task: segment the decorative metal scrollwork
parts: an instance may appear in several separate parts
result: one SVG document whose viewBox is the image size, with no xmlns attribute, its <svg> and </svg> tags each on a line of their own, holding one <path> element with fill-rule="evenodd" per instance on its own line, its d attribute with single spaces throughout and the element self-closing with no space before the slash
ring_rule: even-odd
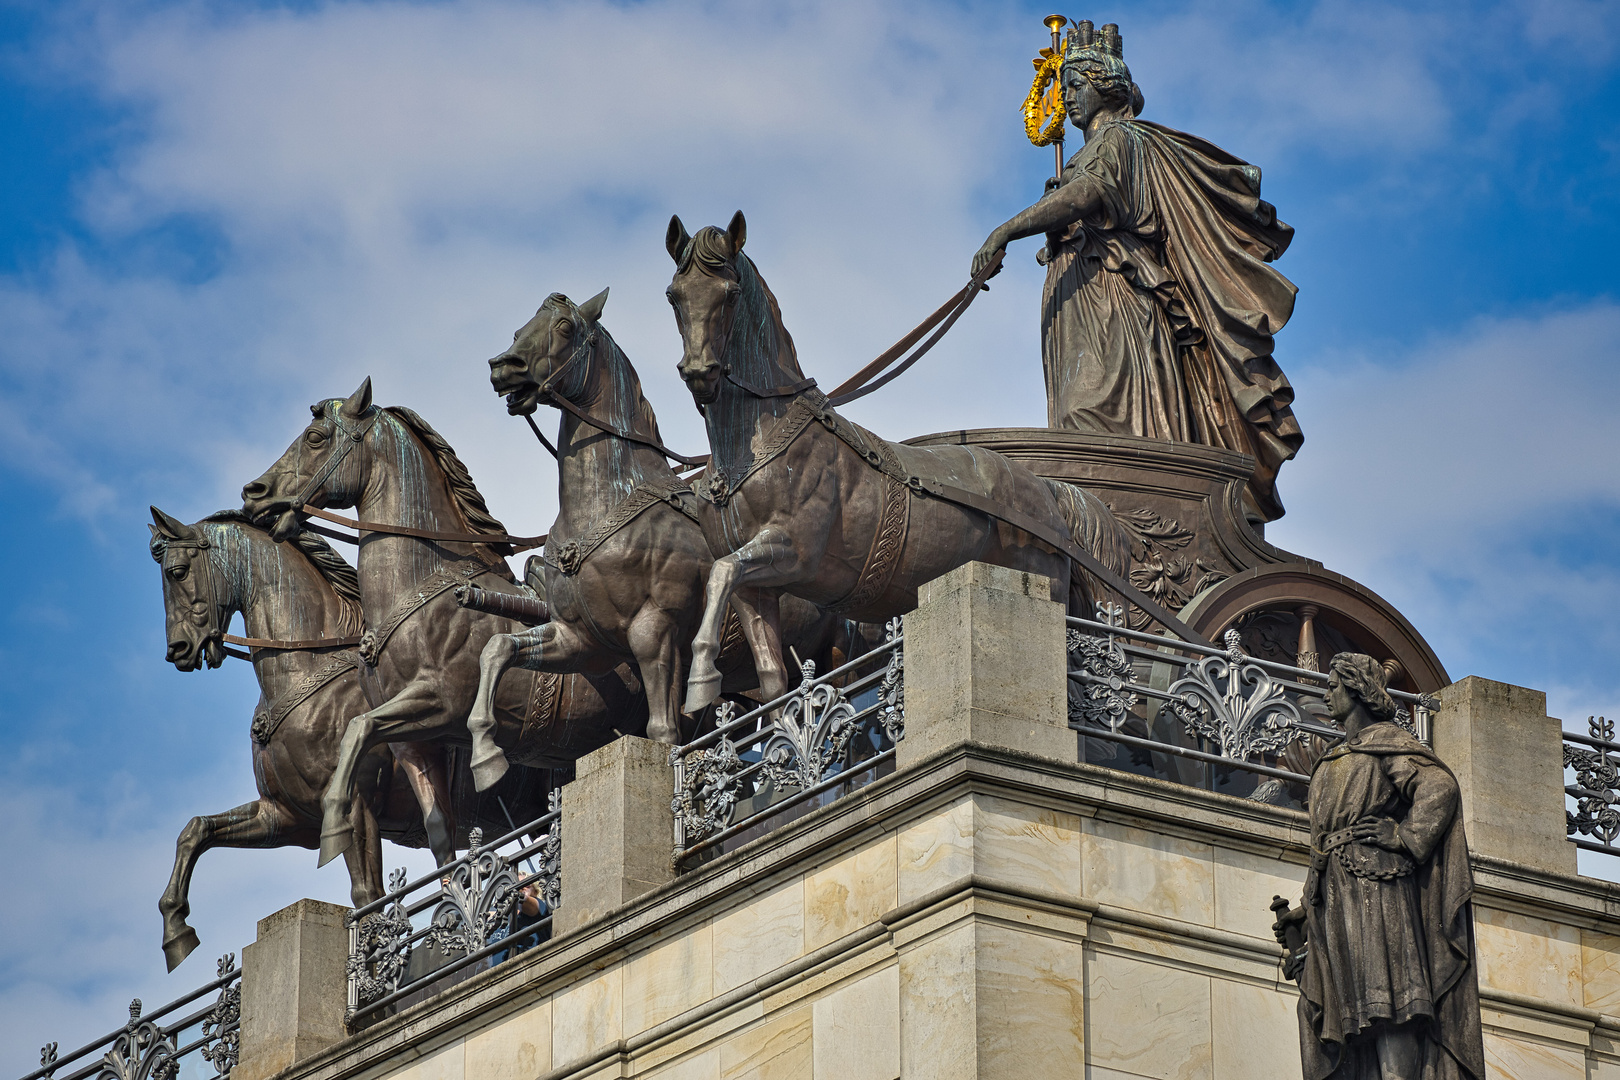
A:
<svg viewBox="0 0 1620 1080">
<path fill-rule="evenodd" d="M 1571 792 L 1576 802 L 1576 812 L 1566 811 L 1566 834 L 1590 836 L 1606 845 L 1612 845 L 1620 833 L 1620 809 L 1615 805 L 1620 799 L 1620 756 L 1613 751 L 1563 743 L 1563 765 L 1576 773 L 1576 790 Z M 1589 718 L 1588 725 L 1591 738 L 1613 742 L 1614 724 L 1602 717 Z"/>
<path fill-rule="evenodd" d="M 540 901 L 553 911 L 561 907 L 561 818 L 559 814 L 549 826 L 536 857 L 539 879 L 534 883 Z M 557 813 L 560 809 L 560 789 L 553 789 L 548 795 L 548 813 Z"/>
<path fill-rule="evenodd" d="M 798 690 L 784 705 L 774 730 L 763 745 L 761 764 L 763 775 L 779 789 L 812 787 L 829 775 L 833 767 L 846 759 L 850 743 L 858 729 L 854 721 L 857 710 L 838 688 L 826 683 L 815 683 L 815 661 L 805 660 L 801 667 L 802 682 Z"/>
<path fill-rule="evenodd" d="M 678 769 L 677 790 L 671 803 L 682 835 L 687 842 L 705 837 L 728 826 L 739 796 L 740 774 L 743 768 L 735 744 L 723 735 L 714 746 L 682 756 L 678 748 L 671 751 L 671 761 Z M 716 718 L 716 727 L 724 729 L 735 717 L 735 705 L 729 701 L 720 703 Z"/>
<path fill-rule="evenodd" d="M 519 899 L 517 889 L 518 871 L 506 858 L 491 850 L 481 850 L 482 830 L 474 827 L 469 833 L 469 850 L 467 858 L 450 871 L 442 888 L 443 899 L 435 908 L 427 938 L 449 956 L 462 955 L 479 950 L 491 941 L 494 930 L 506 925 Z"/>
<path fill-rule="evenodd" d="M 40 1053 L 40 1066 L 46 1069 L 45 1076 L 50 1078 L 54 1069 L 50 1068 L 58 1061 L 58 1042 L 52 1041 L 42 1047 Z"/>
<path fill-rule="evenodd" d="M 879 718 L 885 734 L 891 743 L 897 744 L 904 739 L 904 663 L 903 644 L 894 644 L 879 687 Z M 894 643 L 902 631 L 902 619 L 889 619 L 885 626 L 885 642 Z"/>
<path fill-rule="evenodd" d="M 221 988 L 219 997 L 210 1013 L 203 1019 L 201 1031 L 203 1038 L 209 1041 L 200 1051 L 202 1057 L 212 1063 L 219 1077 L 227 1078 L 239 1060 L 240 980 Z M 219 959 L 217 966 L 218 977 L 224 978 L 236 970 L 235 953 L 227 953 Z"/>
<path fill-rule="evenodd" d="M 1296 703 L 1288 698 L 1286 690 L 1244 653 L 1237 630 L 1226 631 L 1227 654 L 1206 657 L 1186 667 L 1184 676 L 1170 685 L 1168 707 L 1190 734 L 1216 742 L 1223 757 L 1243 760 L 1264 752 L 1279 752 L 1291 742 L 1303 739 L 1304 733 L 1289 725 L 1305 721 Z"/>
<path fill-rule="evenodd" d="M 355 943 L 346 964 L 348 980 L 357 990 L 359 1003 L 364 1004 L 378 999 L 396 990 L 409 962 L 413 930 L 401 897 L 380 911 L 365 916 L 356 928 Z M 400 867 L 390 874 L 389 893 L 396 893 L 405 886 L 406 872 Z"/>
<path fill-rule="evenodd" d="M 132 1000 L 129 1009 L 129 1022 L 124 1031 L 114 1039 L 111 1047 L 103 1057 L 98 1080 L 172 1080 L 178 1074 L 179 1064 L 172 1036 L 166 1035 L 156 1022 L 141 1020 L 142 1002 L 138 997 Z"/>
<path fill-rule="evenodd" d="M 1070 692 L 1067 715 L 1071 723 L 1091 727 L 1107 727 L 1117 733 L 1138 702 L 1137 695 L 1125 688 L 1139 680 L 1117 637 L 1091 636 L 1071 628 L 1066 631 L 1066 648 L 1071 657 L 1072 670 L 1081 676 L 1081 685 Z M 1111 626 L 1122 625 L 1125 611 L 1117 604 L 1098 604 L 1097 611 L 1099 620 Z"/>
</svg>

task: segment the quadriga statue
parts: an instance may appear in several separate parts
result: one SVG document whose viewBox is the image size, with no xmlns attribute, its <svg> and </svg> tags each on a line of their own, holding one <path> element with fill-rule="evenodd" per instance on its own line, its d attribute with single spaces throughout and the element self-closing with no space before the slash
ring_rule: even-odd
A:
<svg viewBox="0 0 1620 1080">
<path fill-rule="evenodd" d="M 1312 1080 L 1485 1080 L 1471 901 L 1473 886 L 1456 779 L 1435 754 L 1393 720 L 1397 708 L 1386 689 L 1384 668 L 1368 655 L 1341 652 L 1330 663 L 1327 698 L 1330 714 L 1345 727 L 1346 739 L 1316 761 L 1309 789 L 1312 856 L 1301 908 L 1290 910 L 1280 897 L 1272 906 L 1283 913 L 1274 929 L 1290 953 L 1284 971 L 1298 981 L 1303 1077 Z"/>
<path fill-rule="evenodd" d="M 1068 118 L 1085 139 L 1042 199 L 993 230 L 973 260 L 975 274 L 1013 240 L 1045 233 L 1047 244 L 1037 258 L 1048 268 L 1042 303 L 1042 343 L 1050 427 L 1189 442 L 1242 451 L 1257 460 L 1246 499 L 1250 516 L 1271 521 L 1284 513 L 1274 485 L 1279 467 L 1297 452 L 1304 438 L 1290 407 L 1295 393 L 1273 358 L 1273 336 L 1291 317 L 1296 288 L 1268 264 L 1287 250 L 1293 231 L 1260 196 L 1260 170 L 1203 140 L 1138 118 L 1144 101 L 1125 63 L 1118 27 L 1080 22 L 1066 40 L 1060 79 Z"/>
</svg>

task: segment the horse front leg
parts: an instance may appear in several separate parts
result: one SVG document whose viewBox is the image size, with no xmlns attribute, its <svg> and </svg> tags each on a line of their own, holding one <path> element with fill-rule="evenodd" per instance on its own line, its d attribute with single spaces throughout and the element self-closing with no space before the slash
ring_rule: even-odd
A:
<svg viewBox="0 0 1620 1080">
<path fill-rule="evenodd" d="M 219 814 L 193 817 L 179 834 L 176 844 L 176 856 L 170 880 L 158 904 L 164 925 L 163 950 L 170 973 L 200 944 L 196 931 L 186 922 L 189 913 L 189 888 L 194 869 L 201 854 L 214 847 L 272 848 L 299 842 L 296 837 L 287 835 L 294 817 L 276 802 L 262 798 Z"/>
<path fill-rule="evenodd" d="M 343 852 L 351 883 L 351 903 L 355 908 L 371 903 L 383 896 L 383 874 L 380 830 L 369 806 L 357 795 L 351 810 L 351 818 L 356 841 Z"/>
<path fill-rule="evenodd" d="M 365 754 L 382 742 L 405 741 L 398 737 L 436 726 L 432 721 L 442 711 L 436 692 L 431 686 L 419 683 L 379 706 L 350 720 L 344 732 L 334 770 L 321 798 L 322 812 L 318 865 L 323 866 L 348 848 L 353 839 L 347 813 L 352 798 L 357 767 Z"/>
<path fill-rule="evenodd" d="M 692 642 L 692 661 L 683 711 L 689 715 L 695 715 L 718 698 L 721 685 L 721 675 L 716 666 L 724 625 L 724 620 L 735 585 L 742 568 L 737 551 L 716 560 L 712 565 L 706 588 L 705 610 L 697 633 Z"/>
<path fill-rule="evenodd" d="M 390 746 L 397 762 L 401 765 L 421 811 L 429 847 L 439 867 L 455 859 L 454 837 L 455 825 L 451 812 L 451 802 L 442 750 L 438 747 L 431 748 L 420 743 L 397 743 Z"/>
<path fill-rule="evenodd" d="M 760 699 L 768 703 L 786 693 L 789 688 L 780 630 L 780 598 L 778 592 L 739 586 L 732 596 L 732 606 L 738 612 L 741 629 L 753 655 Z"/>
<path fill-rule="evenodd" d="M 739 586 L 771 587 L 797 583 L 813 577 L 814 568 L 808 553 L 824 553 L 829 524 L 797 540 L 777 525 L 767 526 L 734 552 L 715 561 L 711 569 L 704 620 L 692 647 L 693 661 L 684 711 L 692 715 L 718 698 L 721 677 L 715 665 L 726 608 Z M 765 671 L 756 671 L 764 680 L 773 667 L 782 686 L 779 642 L 771 655 L 763 658 L 756 652 L 756 665 L 765 664 Z M 743 618 L 745 634 L 749 619 Z"/>
<path fill-rule="evenodd" d="M 528 651 L 543 649 L 543 634 L 548 623 L 514 634 L 496 634 L 488 640 L 480 655 L 480 681 L 467 724 L 473 742 L 469 765 L 477 791 L 482 792 L 494 786 L 508 771 L 509 763 L 494 739 L 497 723 L 494 701 L 500 678 Z"/>
<path fill-rule="evenodd" d="M 676 705 L 679 694 L 679 658 L 674 621 L 666 611 L 645 609 L 632 622 L 628 629 L 628 641 L 637 663 L 649 707 L 648 738 L 673 746 L 680 741 L 679 713 Z"/>
</svg>

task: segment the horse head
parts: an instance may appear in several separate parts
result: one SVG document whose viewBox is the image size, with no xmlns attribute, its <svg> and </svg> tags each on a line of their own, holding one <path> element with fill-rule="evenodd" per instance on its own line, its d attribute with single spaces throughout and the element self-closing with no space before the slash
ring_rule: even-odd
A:
<svg viewBox="0 0 1620 1080">
<path fill-rule="evenodd" d="M 689 235 L 678 216 L 672 216 L 666 236 L 666 248 L 678 267 L 666 294 L 674 310 L 684 352 L 677 370 L 700 406 L 712 403 L 719 394 L 727 348 L 738 318 L 738 307 L 743 291 L 739 260 L 746 238 L 746 220 L 739 209 L 724 232 L 713 225 L 702 228 L 695 237 Z"/>
<path fill-rule="evenodd" d="M 508 413 L 512 415 L 531 415 L 543 398 L 552 392 L 572 399 L 586 386 L 590 355 L 597 338 L 596 329 L 609 292 L 605 290 L 578 307 L 564 294 L 552 293 L 527 323 L 514 333 L 512 347 L 489 361 L 493 391 L 506 397 Z"/>
<path fill-rule="evenodd" d="M 244 512 L 255 522 L 268 529 L 278 543 L 292 537 L 302 529 L 303 506 L 350 507 L 359 500 L 367 482 L 369 454 L 351 454 L 374 432 L 381 411 L 373 403 L 370 377 L 347 399 L 331 399 L 311 405 L 312 422 L 265 473 L 242 488 Z"/>
<path fill-rule="evenodd" d="M 210 540 L 201 526 L 184 524 L 154 507 L 150 507 L 152 516 L 150 552 L 162 569 L 167 642 L 166 659 L 181 671 L 199 670 L 205 662 L 209 668 L 219 668 L 226 656 L 221 638 L 232 612 L 226 608 L 227 598 L 221 595 L 209 552 Z"/>
</svg>

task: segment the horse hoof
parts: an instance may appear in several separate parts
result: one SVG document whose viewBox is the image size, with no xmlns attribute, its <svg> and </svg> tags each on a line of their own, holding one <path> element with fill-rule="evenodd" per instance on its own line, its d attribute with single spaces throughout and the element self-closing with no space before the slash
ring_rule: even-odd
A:
<svg viewBox="0 0 1620 1080">
<path fill-rule="evenodd" d="M 180 932 L 169 938 L 162 944 L 168 970 L 171 974 L 201 943 L 194 929 L 185 925 Z"/>
<path fill-rule="evenodd" d="M 352 842 L 352 833 L 347 827 L 337 831 L 329 832 L 323 830 L 320 840 L 318 867 L 323 867 L 344 852 Z"/>
<path fill-rule="evenodd" d="M 504 754 L 497 749 L 493 754 L 483 759 L 472 761 L 469 766 L 475 782 L 475 787 L 478 792 L 485 792 L 497 784 L 509 770 L 509 764 Z"/>
<path fill-rule="evenodd" d="M 694 675 L 689 678 L 686 700 L 682 710 L 689 715 L 694 715 L 717 700 L 719 696 L 721 685 L 721 674 L 716 671 L 711 674 L 702 676 Z"/>
</svg>

